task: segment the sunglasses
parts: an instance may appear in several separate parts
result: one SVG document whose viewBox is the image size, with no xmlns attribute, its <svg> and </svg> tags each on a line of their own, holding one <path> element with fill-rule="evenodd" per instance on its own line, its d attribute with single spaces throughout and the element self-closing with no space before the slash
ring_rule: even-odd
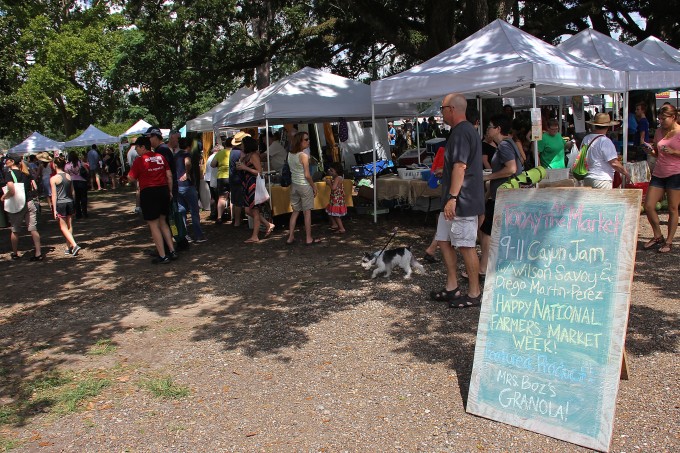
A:
<svg viewBox="0 0 680 453">
<path fill-rule="evenodd" d="M 439 108 L 442 113 L 445 110 L 443 109 L 449 108 L 453 110 L 455 108 L 451 106 L 440 106 L 440 108 Z"/>
</svg>

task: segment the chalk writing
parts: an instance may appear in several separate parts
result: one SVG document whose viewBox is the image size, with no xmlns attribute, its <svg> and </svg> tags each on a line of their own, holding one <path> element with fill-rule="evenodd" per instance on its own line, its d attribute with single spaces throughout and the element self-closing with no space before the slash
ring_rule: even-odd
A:
<svg viewBox="0 0 680 453">
<path fill-rule="evenodd" d="M 614 403 L 604 397 L 602 381 L 611 378 L 612 361 L 611 354 L 615 302 L 620 299 L 622 246 L 630 241 L 629 219 L 637 220 L 636 205 L 620 194 L 607 195 L 607 200 L 593 192 L 545 191 L 525 192 L 527 200 L 516 200 L 520 195 L 503 193 L 497 198 L 492 235 L 492 247 L 487 275 L 468 410 L 552 435 L 557 431 L 579 434 L 579 443 L 597 445 L 603 424 L 603 408 Z M 623 335 L 625 323 L 617 322 L 618 335 Z M 615 387 L 609 380 L 607 391 Z"/>
</svg>

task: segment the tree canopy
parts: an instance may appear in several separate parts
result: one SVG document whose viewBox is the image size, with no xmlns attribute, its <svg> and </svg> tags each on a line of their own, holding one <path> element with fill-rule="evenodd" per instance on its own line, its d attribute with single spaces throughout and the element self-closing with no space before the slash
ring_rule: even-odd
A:
<svg viewBox="0 0 680 453">
<path fill-rule="evenodd" d="M 91 124 L 132 123 L 140 118 L 163 127 L 176 127 L 208 109 L 242 85 L 260 88 L 305 66 L 325 68 L 343 76 L 369 81 L 404 70 L 436 55 L 499 17 L 554 45 L 563 37 L 591 26 L 604 34 L 618 33 L 622 41 L 634 44 L 653 34 L 676 48 L 680 45 L 679 17 L 667 12 L 675 10 L 679 0 L 660 2 L 649 0 L 537 1 L 485 0 L 472 2 L 457 0 L 406 1 L 402 0 L 312 0 L 308 2 L 284 0 L 69 0 L 0 0 L 0 106 L 5 121 L 0 122 L 0 137 L 16 141 L 37 129 L 56 139 L 71 138 Z"/>
</svg>

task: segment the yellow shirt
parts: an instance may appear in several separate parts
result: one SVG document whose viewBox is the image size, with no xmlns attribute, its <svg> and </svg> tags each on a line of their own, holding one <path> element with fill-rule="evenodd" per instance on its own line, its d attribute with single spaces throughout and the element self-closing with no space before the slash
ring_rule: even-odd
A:
<svg viewBox="0 0 680 453">
<path fill-rule="evenodd" d="M 217 179 L 229 179 L 229 159 L 231 148 L 225 148 L 217 153 L 213 159 L 217 161 Z"/>
</svg>

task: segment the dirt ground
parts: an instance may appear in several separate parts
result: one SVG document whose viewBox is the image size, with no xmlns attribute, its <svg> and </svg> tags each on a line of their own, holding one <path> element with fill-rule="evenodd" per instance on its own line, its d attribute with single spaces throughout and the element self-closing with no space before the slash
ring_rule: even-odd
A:
<svg viewBox="0 0 680 453">
<path fill-rule="evenodd" d="M 132 211 L 135 199 L 130 191 L 91 194 L 90 218 L 75 223 L 76 240 L 84 247 L 78 257 L 63 256 L 65 245 L 54 221 L 43 221 L 40 228 L 47 259 L 40 263 L 10 260 L 9 230 L 0 230 L 0 271 L 3 283 L 0 308 L 0 451 L 340 451 L 539 451 L 562 452 L 586 451 L 574 445 L 465 413 L 465 406 L 472 365 L 479 309 L 455 310 L 428 301 L 428 291 L 441 287 L 445 277 L 443 263 L 426 265 L 427 275 L 404 281 L 401 274 L 372 282 L 358 264 L 362 252 L 380 250 L 393 226 L 400 227 L 394 245 L 411 245 L 419 258 L 434 233 L 435 216 L 417 212 L 395 212 L 373 224 L 371 217 L 354 215 L 347 220 L 347 235 L 329 235 L 324 219 L 317 219 L 313 228 L 326 242 L 313 247 L 285 245 L 284 217 L 271 237 L 257 245 L 243 244 L 249 230 L 206 222 L 207 243 L 193 245 L 170 265 L 152 265 L 144 252 L 152 247 L 148 229 Z M 620 383 L 611 452 L 680 452 L 680 418 L 678 340 L 680 294 L 678 249 L 665 255 L 640 250 L 641 244 L 652 236 L 646 219 L 642 217 L 627 339 L 631 379 Z M 75 383 L 106 382 L 66 410 L 60 399 Z M 166 382 L 168 388 L 157 397 L 149 387 L 150 383 Z M 23 234 L 19 249 L 29 254 L 30 238 Z M 46 398 L 48 387 L 56 393 Z"/>
</svg>

